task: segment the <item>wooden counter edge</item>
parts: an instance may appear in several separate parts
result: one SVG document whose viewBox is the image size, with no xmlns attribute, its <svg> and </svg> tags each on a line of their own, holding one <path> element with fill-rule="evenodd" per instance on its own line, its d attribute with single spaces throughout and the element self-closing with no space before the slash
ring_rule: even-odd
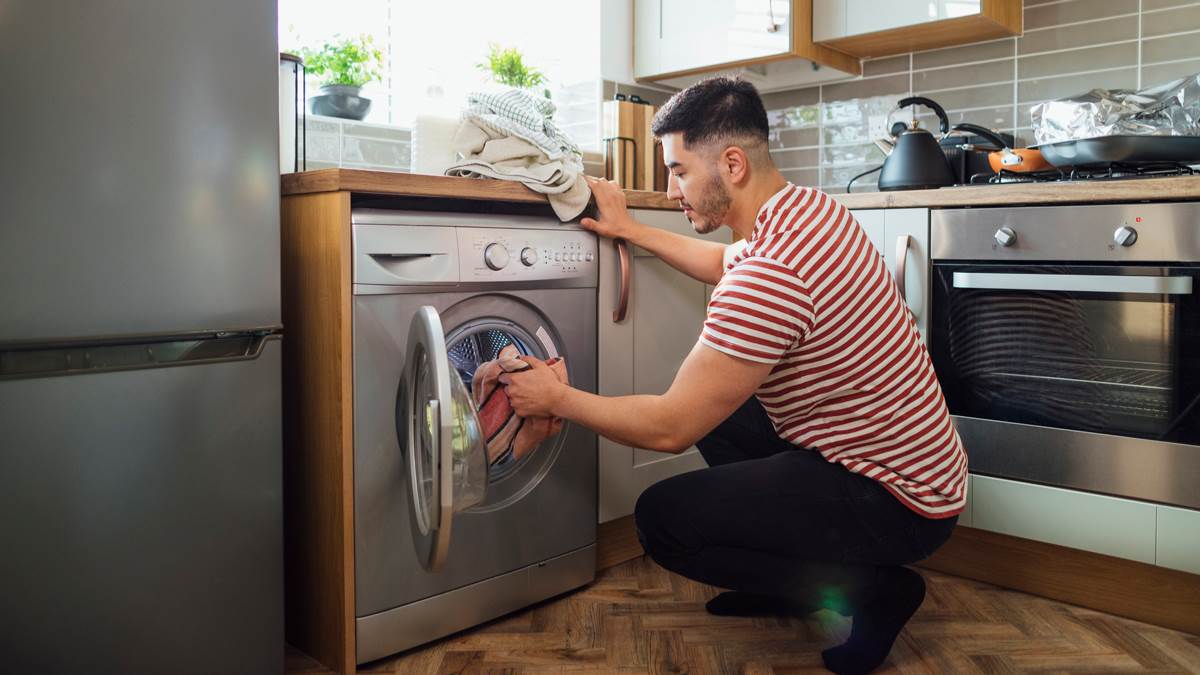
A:
<svg viewBox="0 0 1200 675">
<path fill-rule="evenodd" d="M 343 191 L 358 194 L 387 195 L 402 197 L 418 197 L 526 203 L 548 203 L 547 197 L 528 188 L 517 182 L 509 181 L 351 169 L 331 168 L 281 175 L 281 192 L 283 196 Z M 677 201 L 667 199 L 666 194 L 661 192 L 625 190 L 629 207 L 651 209 L 674 210 L 679 209 Z"/>
</svg>

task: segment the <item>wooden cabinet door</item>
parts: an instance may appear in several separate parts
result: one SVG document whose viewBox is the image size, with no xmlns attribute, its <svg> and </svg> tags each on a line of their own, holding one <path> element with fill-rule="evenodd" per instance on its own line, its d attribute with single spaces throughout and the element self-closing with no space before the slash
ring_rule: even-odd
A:
<svg viewBox="0 0 1200 675">
<path fill-rule="evenodd" d="M 599 336 L 599 394 L 607 396 L 642 394 L 661 394 L 669 388 L 679 367 L 698 339 L 712 287 L 684 275 L 646 251 L 635 248 L 631 251 L 632 283 L 629 307 L 625 320 L 619 323 L 613 321 L 619 286 L 618 254 L 609 240 L 600 245 Z M 645 488 L 667 477 L 707 466 L 694 447 L 678 455 L 655 452 L 623 445 L 600 438 L 599 521 L 606 522 L 632 513 L 638 497 Z M 680 212 L 646 211 L 634 210 L 634 217 L 641 222 L 698 238 Z M 719 231 L 702 238 L 725 242 L 727 232 Z"/>
</svg>

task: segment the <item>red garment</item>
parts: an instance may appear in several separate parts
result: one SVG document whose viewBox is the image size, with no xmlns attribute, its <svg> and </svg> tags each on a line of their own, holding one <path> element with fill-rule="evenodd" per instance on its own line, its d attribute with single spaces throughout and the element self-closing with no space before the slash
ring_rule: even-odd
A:
<svg viewBox="0 0 1200 675">
<path fill-rule="evenodd" d="M 530 368 L 529 364 L 519 358 L 520 354 L 515 346 L 510 345 L 503 348 L 496 359 L 480 365 L 474 375 L 472 382 L 472 395 L 478 407 L 478 413 L 484 435 L 487 440 L 487 452 L 490 466 L 503 461 L 515 461 L 521 459 L 545 439 L 559 432 L 562 426 L 561 417 L 538 417 L 522 418 L 513 412 L 505 386 L 498 382 L 499 376 L 506 372 L 516 372 Z M 560 357 L 545 361 L 561 382 L 568 384 L 565 362 Z"/>
<path fill-rule="evenodd" d="M 851 471 L 879 481 L 905 505 L 928 518 L 950 517 L 964 510 L 967 485 L 967 457 L 951 419 L 925 345 L 913 319 L 881 257 L 851 213 L 823 192 L 789 184 L 762 206 L 746 248 L 734 256 L 713 293 L 700 341 L 709 347 L 748 360 L 775 365 L 756 394 L 781 437 L 798 445 L 818 450 L 828 461 L 839 463 Z"/>
</svg>

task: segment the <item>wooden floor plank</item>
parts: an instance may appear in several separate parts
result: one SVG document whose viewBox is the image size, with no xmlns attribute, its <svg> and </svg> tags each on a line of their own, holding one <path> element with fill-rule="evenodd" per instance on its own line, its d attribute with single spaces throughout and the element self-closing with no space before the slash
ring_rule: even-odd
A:
<svg viewBox="0 0 1200 675">
<path fill-rule="evenodd" d="M 826 610 L 809 615 L 746 618 L 709 616 L 703 604 L 720 590 L 673 575 L 643 556 L 600 572 L 598 579 L 587 587 L 414 650 L 360 667 L 362 672 L 422 675 L 539 675 L 577 673 L 732 675 L 794 675 L 824 672 L 819 652 L 846 639 L 852 620 Z M 883 675 L 1013 675 L 1031 673 L 1200 673 L 1200 637 L 923 569 L 929 591 L 926 601 L 901 634 L 888 659 L 877 672 Z M 328 671 L 298 651 L 289 648 L 287 670 L 290 675 L 330 675 Z"/>
</svg>

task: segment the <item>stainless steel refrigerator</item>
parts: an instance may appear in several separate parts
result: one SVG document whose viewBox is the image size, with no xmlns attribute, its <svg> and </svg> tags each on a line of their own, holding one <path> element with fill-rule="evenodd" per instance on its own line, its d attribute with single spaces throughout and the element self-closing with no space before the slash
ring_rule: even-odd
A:
<svg viewBox="0 0 1200 675">
<path fill-rule="evenodd" d="M 274 0 L 0 0 L 0 321 L 0 671 L 15 673 L 281 673 L 283 665 L 279 226 L 276 8 Z"/>
</svg>

